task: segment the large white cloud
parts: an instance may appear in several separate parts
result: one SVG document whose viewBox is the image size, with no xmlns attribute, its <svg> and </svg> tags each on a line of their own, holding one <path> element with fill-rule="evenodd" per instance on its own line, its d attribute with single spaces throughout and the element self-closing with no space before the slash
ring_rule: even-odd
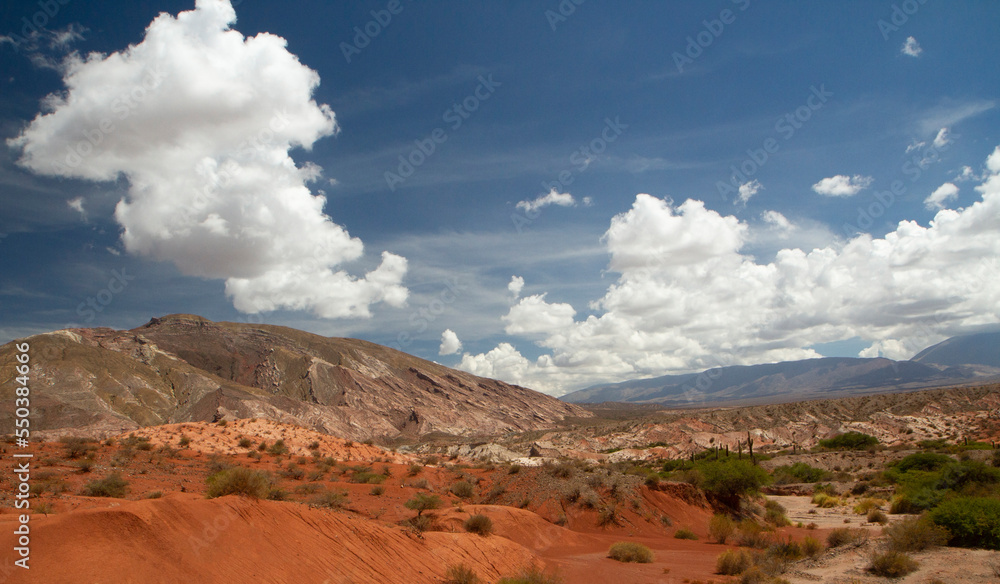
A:
<svg viewBox="0 0 1000 584">
<path fill-rule="evenodd" d="M 307 184 L 319 177 L 321 169 L 311 163 L 298 167 L 288 153 L 294 147 L 310 148 L 316 140 L 337 132 L 334 113 L 311 98 L 320 77 L 286 49 L 286 40 L 264 32 L 249 39 L 229 27 L 237 18 L 229 0 L 197 0 L 195 9 L 177 15 L 161 14 L 149 25 L 143 41 L 121 52 L 74 57 L 63 64 L 65 92 L 47 97 L 44 110 L 10 145 L 21 150 L 19 164 L 37 173 L 107 182 L 123 174 L 130 183 L 129 195 L 119 202 L 114 215 L 124 229 L 122 238 L 128 252 L 173 263 L 187 275 L 226 279 L 226 291 L 240 311 L 254 312 L 284 308 L 310 310 L 325 318 L 368 316 L 371 303 L 404 304 L 408 291 L 400 284 L 406 271 L 406 259 L 384 252 L 381 266 L 358 279 L 337 267 L 363 257 L 363 244 L 323 213 L 325 197 L 313 194 Z"/>
<path fill-rule="evenodd" d="M 988 159 L 989 176 L 977 189 L 983 199 L 961 210 L 941 209 L 927 227 L 905 220 L 879 240 L 867 234 L 807 251 L 793 248 L 779 250 L 772 261 L 764 264 L 740 251 L 752 239 L 751 226 L 706 208 L 700 201 L 688 200 L 678 205 L 646 195 L 638 194 L 630 210 L 612 219 L 604 240 L 611 255 L 609 268 L 620 275 L 602 298 L 591 303 L 592 315 L 578 321 L 570 304 L 548 303 L 541 294 L 522 299 L 505 317 L 508 333 L 527 335 L 547 352 L 533 361 L 523 356 L 513 344 L 505 343 L 486 353 L 463 356 L 461 367 L 557 394 L 598 382 L 690 371 L 721 365 L 760 363 L 820 356 L 811 345 L 860 337 L 871 344 L 862 355 L 900 358 L 951 335 L 1000 322 L 1000 261 L 1000 151 L 999 147 Z"/>
</svg>

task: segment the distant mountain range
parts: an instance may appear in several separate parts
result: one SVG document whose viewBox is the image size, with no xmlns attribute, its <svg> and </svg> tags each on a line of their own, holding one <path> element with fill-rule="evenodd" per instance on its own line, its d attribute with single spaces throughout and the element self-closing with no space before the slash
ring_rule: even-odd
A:
<svg viewBox="0 0 1000 584">
<path fill-rule="evenodd" d="M 560 399 L 572 403 L 624 402 L 658 404 L 671 407 L 742 405 L 869 394 L 988 382 L 1000 380 L 1000 332 L 954 337 L 923 350 L 910 360 L 898 361 L 881 358 L 823 358 L 759 365 L 722 367 L 691 374 L 666 376 L 593 386 L 565 395 Z"/>
<path fill-rule="evenodd" d="M 100 436 L 153 425 L 179 422 L 258 417 L 289 423 L 350 439 L 417 437 L 432 433 L 473 436 L 548 428 L 567 417 L 589 417 L 587 410 L 531 390 L 458 371 L 380 345 L 354 339 L 324 337 L 285 327 L 213 322 L 198 316 L 178 314 L 155 319 L 136 329 L 123 331 L 106 328 L 63 330 L 22 339 L 30 344 L 32 432 L 72 429 L 74 434 Z M 15 342 L 0 347 L 0 419 L 14 420 Z"/>
</svg>

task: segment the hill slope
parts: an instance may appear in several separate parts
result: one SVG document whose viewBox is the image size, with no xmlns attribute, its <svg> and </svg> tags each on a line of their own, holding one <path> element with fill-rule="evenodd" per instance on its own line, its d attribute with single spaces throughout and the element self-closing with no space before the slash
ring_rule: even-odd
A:
<svg viewBox="0 0 1000 584">
<path fill-rule="evenodd" d="M 354 339 L 328 338 L 280 326 L 216 323 L 193 315 L 170 315 L 129 331 L 106 329 L 72 329 L 31 337 L 33 429 L 42 430 L 74 429 L 75 433 L 109 434 L 144 426 L 190 421 L 209 421 L 223 417 L 238 418 L 259 417 L 295 424 L 347 438 L 414 437 L 436 431 L 465 436 L 547 428 L 566 417 L 589 417 L 589 412 L 540 393 L 444 367 L 383 346 Z M 0 346 L 0 370 L 8 377 L 2 380 L 3 412 L 8 414 L 13 402 L 14 345 Z"/>
</svg>

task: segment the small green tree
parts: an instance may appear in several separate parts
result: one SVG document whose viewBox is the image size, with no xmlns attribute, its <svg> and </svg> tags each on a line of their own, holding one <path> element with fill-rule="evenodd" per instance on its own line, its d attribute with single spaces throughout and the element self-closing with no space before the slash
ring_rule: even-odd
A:
<svg viewBox="0 0 1000 584">
<path fill-rule="evenodd" d="M 424 511 L 439 509 L 443 503 L 441 499 L 436 495 L 425 493 L 417 493 L 414 497 L 404 503 L 406 508 L 417 511 L 417 517 L 420 517 Z"/>
<path fill-rule="evenodd" d="M 748 461 L 727 459 L 723 461 L 705 463 L 699 467 L 702 477 L 700 486 L 705 491 L 731 507 L 735 508 L 738 504 L 741 497 L 754 494 L 771 481 L 770 475 L 764 470 Z"/>
</svg>

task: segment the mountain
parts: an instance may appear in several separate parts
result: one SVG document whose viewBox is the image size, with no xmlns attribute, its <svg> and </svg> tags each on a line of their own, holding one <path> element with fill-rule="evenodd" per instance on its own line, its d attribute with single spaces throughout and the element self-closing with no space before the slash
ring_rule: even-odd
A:
<svg viewBox="0 0 1000 584">
<path fill-rule="evenodd" d="M 953 337 L 923 350 L 913 357 L 912 361 L 929 364 L 945 366 L 974 365 L 981 365 L 994 368 L 1000 368 L 1000 332 L 989 332 Z"/>
<path fill-rule="evenodd" d="M 431 432 L 469 436 L 548 428 L 568 417 L 590 417 L 589 412 L 541 393 L 462 372 L 379 345 L 355 339 L 329 338 L 285 327 L 213 322 L 198 316 L 178 314 L 155 319 L 136 329 L 122 331 L 105 328 L 60 330 L 19 341 L 30 343 L 32 430 L 51 431 L 72 428 L 76 434 L 105 435 L 147 426 L 178 422 L 257 417 L 290 423 L 355 440 L 422 436 Z M 13 419 L 15 360 L 15 342 L 0 347 L 0 411 Z"/>
<path fill-rule="evenodd" d="M 740 405 L 869 394 L 981 382 L 1000 377 L 1000 366 L 992 367 L 975 360 L 967 364 L 945 347 L 938 351 L 932 351 L 946 342 L 920 353 L 931 351 L 931 356 L 954 357 L 958 363 L 935 362 L 930 359 L 898 361 L 881 358 L 823 358 L 768 364 L 717 368 L 698 373 L 667 376 L 594 386 L 565 395 L 561 399 L 573 403 L 623 402 L 652 403 L 676 407 L 716 405 Z M 988 351 L 972 352 L 973 341 L 961 341 L 960 346 L 970 354 L 988 356 Z"/>
</svg>

